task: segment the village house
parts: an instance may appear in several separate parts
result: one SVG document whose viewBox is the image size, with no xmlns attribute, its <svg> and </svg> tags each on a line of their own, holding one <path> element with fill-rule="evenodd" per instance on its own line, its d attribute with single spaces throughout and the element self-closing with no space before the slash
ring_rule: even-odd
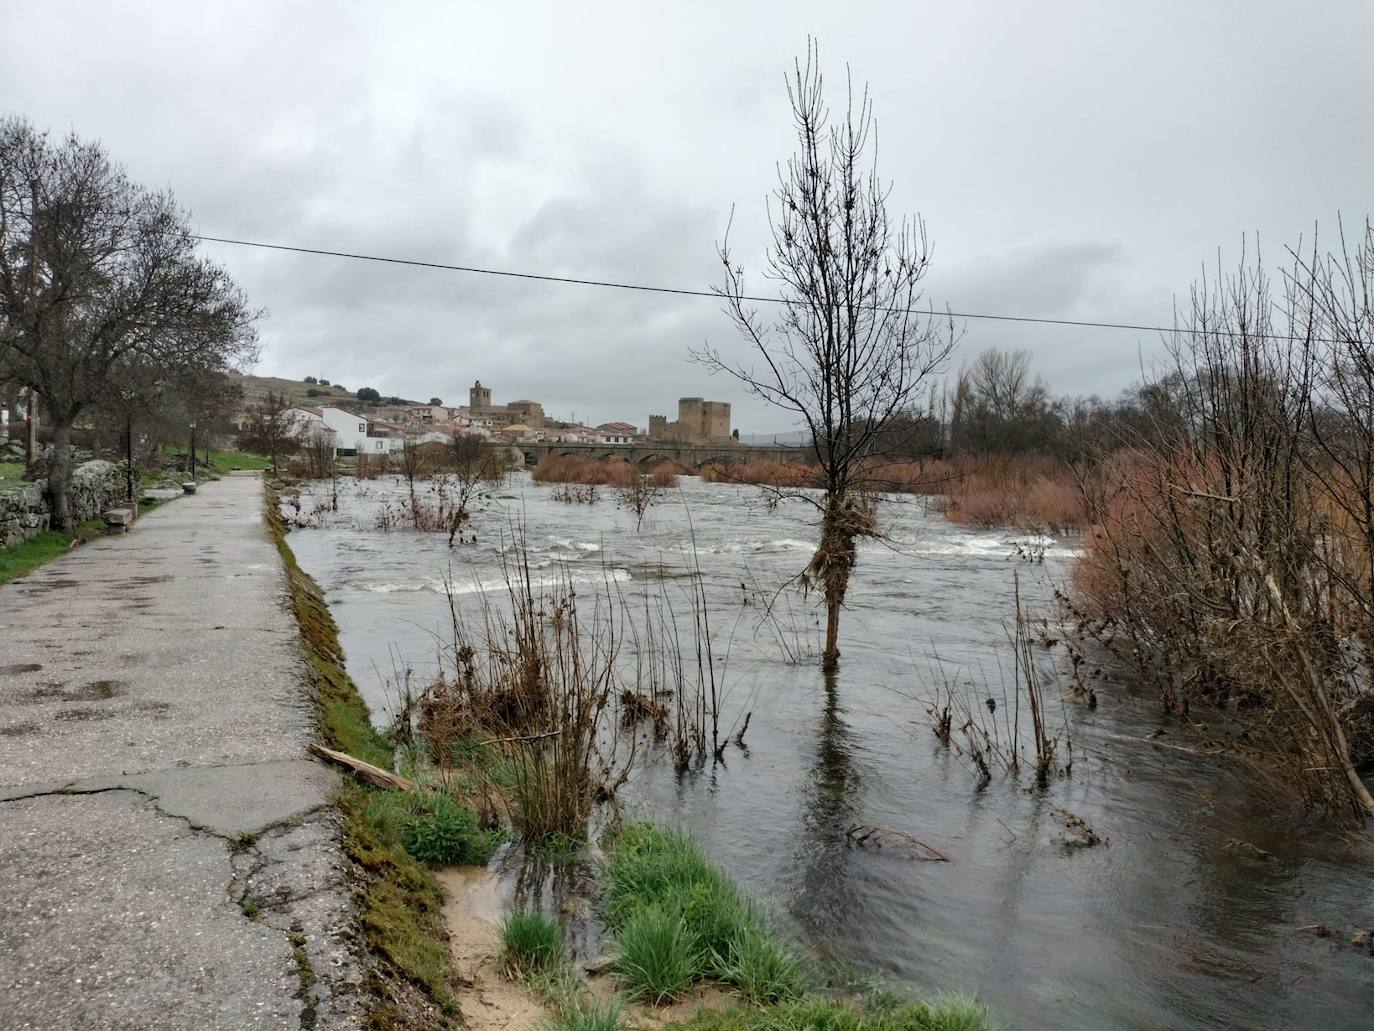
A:
<svg viewBox="0 0 1374 1031">
<path fill-rule="evenodd" d="M 621 421 L 615 421 L 598 425 L 597 430 L 596 442 L 601 444 L 616 445 L 635 444 L 639 438 L 638 429 L 634 425 Z"/>
</svg>

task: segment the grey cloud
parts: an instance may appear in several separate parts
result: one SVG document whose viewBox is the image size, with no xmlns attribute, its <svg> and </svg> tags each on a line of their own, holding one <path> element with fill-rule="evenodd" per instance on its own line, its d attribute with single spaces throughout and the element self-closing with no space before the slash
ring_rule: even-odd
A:
<svg viewBox="0 0 1374 1031">
<path fill-rule="evenodd" d="M 1238 8 L 1171 2 L 1123 8 L 1084 3 L 1031 12 L 1019 2 L 937 6 L 884 3 L 853 10 L 802 0 L 783 9 L 734 4 L 619 9 L 549 4 L 520 8 L 418 2 L 404 6 L 242 3 L 223 9 L 162 4 L 110 5 L 92 1 L 9 11 L 0 48 L 0 107 L 101 139 L 138 179 L 173 187 L 205 233 L 472 265 L 700 288 L 716 280 L 714 245 L 735 205 L 735 245 L 750 270 L 760 268 L 767 231 L 763 201 L 793 140 L 782 79 L 809 32 L 818 35 L 836 104 L 847 64 L 872 87 L 881 133 L 881 174 L 893 182 L 893 210 L 923 212 L 936 247 L 928 298 L 937 306 L 1051 317 L 1163 323 L 1203 261 L 1259 230 L 1270 253 L 1337 212 L 1364 217 L 1374 137 L 1349 130 L 1374 77 L 1362 48 L 1374 30 L 1374 9 L 1352 0 L 1299 8 L 1269 0 Z M 269 308 L 262 372 L 318 375 L 407 395 L 458 397 L 478 375 L 503 397 L 535 396 L 557 413 L 640 422 L 687 393 L 731 399 L 743 430 L 785 430 L 778 417 L 686 361 L 687 349 L 704 341 L 746 355 L 714 302 L 213 247 L 256 301 Z M 1056 390 L 1115 394 L 1159 348 L 1152 334 L 968 322 L 962 359 L 987 346 L 1027 347 Z"/>
</svg>

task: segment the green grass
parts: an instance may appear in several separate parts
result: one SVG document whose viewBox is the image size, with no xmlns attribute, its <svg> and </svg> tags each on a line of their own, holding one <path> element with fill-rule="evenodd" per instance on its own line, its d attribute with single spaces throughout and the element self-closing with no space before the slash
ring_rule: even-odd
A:
<svg viewBox="0 0 1374 1031">
<path fill-rule="evenodd" d="M 623 1017 L 620 1004 L 615 999 L 600 1001 L 579 995 L 557 1009 L 554 1015 L 542 1025 L 544 1031 L 628 1031 L 629 1026 Z"/>
<path fill-rule="evenodd" d="M 0 462 L 0 482 L 7 482 L 18 481 L 22 479 L 25 468 L 24 462 Z"/>
<path fill-rule="evenodd" d="M 642 953 L 626 959 L 621 974 L 634 992 L 645 985 L 665 985 L 690 960 L 690 982 L 714 980 L 736 989 L 744 997 L 757 1001 L 796 997 L 806 983 L 801 961 L 763 917 L 758 906 L 709 861 L 701 847 L 683 833 L 647 824 L 630 824 L 611 845 L 603 871 L 602 912 L 623 949 L 628 932 Z M 645 926 L 638 923 L 639 915 L 649 909 L 656 914 Z M 669 923 L 682 928 L 682 940 L 668 934 Z M 655 970 L 661 967 L 665 976 L 657 977 Z"/>
<path fill-rule="evenodd" d="M 77 525 L 75 533 L 70 534 L 57 530 L 45 531 L 12 548 L 0 549 L 0 583 L 12 580 L 70 551 L 72 539 L 87 538 L 105 532 L 103 520 L 91 520 Z"/>
<path fill-rule="evenodd" d="M 605 844 L 607 856 L 601 867 L 601 912 L 615 938 L 616 971 L 629 996 L 657 1002 L 683 994 L 693 983 L 714 982 L 733 989 L 743 1004 L 722 1010 L 702 1010 L 685 1024 L 692 1031 L 985 1031 L 994 1026 L 986 1006 L 964 996 L 944 996 L 916 1003 L 889 992 L 870 996 L 863 1002 L 843 1001 L 806 991 L 811 977 L 799 952 L 773 927 L 756 902 L 739 889 L 686 833 L 649 824 L 628 824 Z"/>
<path fill-rule="evenodd" d="M 910 1003 L 895 1009 L 879 1012 L 869 1011 L 840 1000 L 818 995 L 809 995 L 801 999 L 764 1006 L 740 1006 L 723 1009 L 699 1009 L 688 1021 L 666 1025 L 674 1031 L 992 1031 L 996 1026 L 986 1006 L 964 996 L 952 995 L 940 996 L 930 1001 Z"/>
<path fill-rule="evenodd" d="M 648 906 L 636 910 L 617 932 L 615 946 L 615 972 L 630 999 L 658 1004 L 681 997 L 705 972 L 706 957 L 697 944 L 695 935 L 680 912 L 657 906 Z"/>
<path fill-rule="evenodd" d="M 500 933 L 503 957 L 507 970 L 516 975 L 526 976 L 539 972 L 549 972 L 567 964 L 569 955 L 562 930 L 553 918 L 539 911 L 515 911 L 506 917 L 501 926 Z"/>
<path fill-rule="evenodd" d="M 210 455 L 212 467 L 217 474 L 224 475 L 236 469 L 245 470 L 265 470 L 271 467 L 270 457 L 245 452 L 211 450 Z M 187 446 L 177 444 L 166 444 L 163 449 L 164 453 L 172 456 L 183 457 L 187 455 Z M 197 446 L 197 459 L 198 471 L 203 460 L 202 448 Z"/>
<path fill-rule="evenodd" d="M 478 827 L 475 812 L 460 805 L 445 793 L 425 791 L 403 792 L 387 791 L 372 794 L 363 810 L 363 817 L 372 828 L 392 840 L 399 841 L 410 855 L 432 865 L 484 865 L 504 836 L 499 832 Z"/>
<path fill-rule="evenodd" d="M 755 1003 L 767 1003 L 783 1001 L 800 997 L 803 981 L 800 958 L 776 936 L 765 933 L 755 927 L 747 926 L 738 930 L 730 939 L 724 951 L 716 953 L 713 957 L 719 979 L 733 986 L 744 999 Z"/>
</svg>

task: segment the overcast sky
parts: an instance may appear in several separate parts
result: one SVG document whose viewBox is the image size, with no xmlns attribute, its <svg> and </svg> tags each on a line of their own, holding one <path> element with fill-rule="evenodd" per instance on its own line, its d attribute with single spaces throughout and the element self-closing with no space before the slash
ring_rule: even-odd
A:
<svg viewBox="0 0 1374 1031">
<path fill-rule="evenodd" d="M 714 247 L 735 204 L 735 246 L 748 267 L 759 267 L 766 235 L 764 199 L 793 143 L 782 75 L 815 34 L 831 86 L 838 91 L 846 62 L 875 95 L 882 174 L 893 182 L 892 207 L 925 216 L 935 251 L 928 298 L 957 310 L 1159 324 L 1206 260 L 1237 255 L 1242 234 L 1257 232 L 1270 255 L 1339 214 L 1361 220 L 1374 209 L 1374 136 L 1368 118 L 1374 87 L 1374 5 L 1369 0 L 1005 3 L 579 4 L 335 3 L 7 4 L 0 41 L 0 111 L 101 140 L 138 180 L 172 187 L 204 234 L 559 275 L 703 288 L 717 281 Z M 732 400 L 744 432 L 789 430 L 787 421 L 685 359 L 694 344 L 742 349 L 715 303 L 212 246 L 257 303 L 269 310 L 259 371 L 458 402 L 478 376 L 503 400 L 534 397 L 557 417 L 646 423 L 650 412 L 673 412 L 680 394 Z M 1158 341 L 1148 334 L 967 322 L 960 359 L 989 346 L 1027 348 L 1056 392 L 1114 394 L 1133 380 Z"/>
</svg>

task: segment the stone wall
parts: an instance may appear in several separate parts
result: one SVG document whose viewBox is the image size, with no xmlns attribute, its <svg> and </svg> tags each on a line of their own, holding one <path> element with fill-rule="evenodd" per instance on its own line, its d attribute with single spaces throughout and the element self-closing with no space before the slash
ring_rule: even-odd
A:
<svg viewBox="0 0 1374 1031">
<path fill-rule="evenodd" d="M 21 483 L 11 488 L 0 488 L 0 547 L 12 547 L 48 529 L 50 520 L 44 482 Z M 75 467 L 72 478 L 71 502 L 74 520 L 80 522 L 94 518 L 110 507 L 112 502 L 123 497 L 124 487 L 121 467 L 102 460 L 92 460 Z"/>
</svg>

